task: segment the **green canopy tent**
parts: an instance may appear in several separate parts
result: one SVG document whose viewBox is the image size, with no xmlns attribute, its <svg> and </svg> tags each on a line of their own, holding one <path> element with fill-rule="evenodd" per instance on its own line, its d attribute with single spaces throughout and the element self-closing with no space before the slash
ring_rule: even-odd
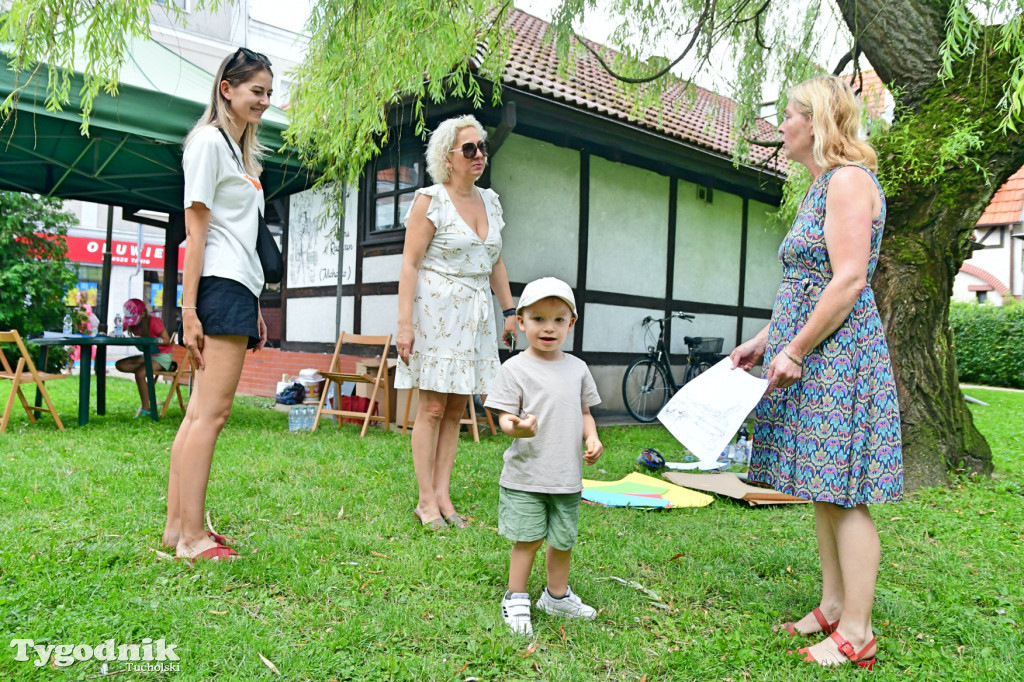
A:
<svg viewBox="0 0 1024 682">
<path fill-rule="evenodd" d="M 204 110 L 213 87 L 214 76 L 152 40 L 136 40 L 129 43 L 116 98 L 102 93 L 94 101 L 87 136 L 81 133 L 80 93 L 85 79 L 78 68 L 71 74 L 71 103 L 62 111 L 46 111 L 45 102 L 46 65 L 41 65 L 26 86 L 30 68 L 18 74 L 8 69 L 0 73 L 0 98 L 6 98 L 17 86 L 22 88 L 15 110 L 0 128 L 0 189 L 4 189 L 119 206 L 129 220 L 166 228 L 165 282 L 176 282 L 178 245 L 184 240 L 182 155 L 182 140 Z M 260 140 L 273 151 L 264 160 L 264 172 L 261 178 L 268 204 L 309 187 L 313 178 L 292 154 L 276 152 L 283 146 L 282 133 L 288 124 L 284 111 L 272 106 L 263 117 Z M 109 292 L 112 212 L 108 212 L 107 243 L 98 313 L 102 324 L 106 323 Z M 172 295 L 164 298 L 163 319 L 174 320 L 175 299 Z M 167 223 L 137 215 L 142 209 L 170 214 Z"/>
</svg>

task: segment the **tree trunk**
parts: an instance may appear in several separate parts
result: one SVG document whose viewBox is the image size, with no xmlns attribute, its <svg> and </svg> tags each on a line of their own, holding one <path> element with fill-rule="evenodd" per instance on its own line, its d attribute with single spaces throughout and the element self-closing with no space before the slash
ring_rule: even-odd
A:
<svg viewBox="0 0 1024 682">
<path fill-rule="evenodd" d="M 900 396 L 906 480 L 909 488 L 942 483 L 949 469 L 990 475 L 993 467 L 990 447 L 975 427 L 960 390 L 948 316 L 953 281 L 970 249 L 970 233 L 997 189 L 1024 164 L 1024 136 L 997 132 L 1003 111 L 996 105 L 1011 66 L 1006 58 L 989 53 L 984 57 L 989 63 L 963 65 L 951 80 L 918 90 L 917 103 L 902 121 L 894 122 L 908 138 L 889 134 L 878 141 L 881 172 L 897 179 L 907 178 L 897 195 L 889 197 L 889 211 L 880 260 L 874 283 L 893 358 Z M 939 154 L 944 141 L 973 126 L 982 143 L 955 164 L 946 162 L 938 179 L 927 182 L 915 178 L 907 159 L 914 157 L 927 168 L 941 163 Z"/>
</svg>

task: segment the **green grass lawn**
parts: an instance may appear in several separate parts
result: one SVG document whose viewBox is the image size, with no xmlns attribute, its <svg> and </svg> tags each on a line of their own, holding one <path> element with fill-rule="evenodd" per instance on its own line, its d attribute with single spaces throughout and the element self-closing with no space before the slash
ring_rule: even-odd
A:
<svg viewBox="0 0 1024 682">
<path fill-rule="evenodd" d="M 476 444 L 464 436 L 452 482 L 458 509 L 474 518 L 471 529 L 430 534 L 420 530 L 413 517 L 415 486 L 407 437 L 373 430 L 362 440 L 355 426 L 321 428 L 316 434 L 288 432 L 286 415 L 272 410 L 268 400 L 240 397 L 217 448 L 207 502 L 217 531 L 233 537 L 243 559 L 232 564 L 186 564 L 157 558 L 164 517 L 169 449 L 180 415 L 173 407 L 166 421 L 132 420 L 137 399 L 132 383 L 110 380 L 107 415 L 75 426 L 77 380 L 52 383 L 54 399 L 68 427 L 62 434 L 47 416 L 34 426 L 17 410 L 0 448 L 0 680 L 82 680 L 100 677 L 101 663 L 94 660 L 60 668 L 16 661 L 10 639 L 32 639 L 38 644 L 142 643 L 144 637 L 177 645 L 177 672 L 122 672 L 113 679 L 448 680 L 709 680 L 862 679 L 857 670 L 820 671 L 785 654 L 797 643 L 772 632 L 773 624 L 801 616 L 814 606 L 820 590 L 811 509 L 806 506 L 755 509 L 721 498 L 705 508 L 648 511 L 583 506 L 571 580 L 573 590 L 601 611 L 595 622 L 560 621 L 535 612 L 536 647 L 506 633 L 498 608 L 507 577 L 509 543 L 496 534 L 497 483 L 507 439 L 500 435 Z M 1024 393 L 972 390 L 991 407 L 974 406 L 975 418 L 996 453 L 995 477 L 915 493 L 903 504 L 873 508 L 884 547 L 875 615 L 880 661 L 872 679 L 1020 680 L 1024 602 L 1021 513 L 1024 491 Z M 652 445 L 668 456 L 680 450 L 663 428 L 638 426 L 602 429 L 605 455 L 588 476 L 614 480 L 634 470 L 638 450 Z M 613 576 L 635 581 L 658 594 L 668 609 L 654 607 L 644 593 L 609 579 Z M 535 599 L 544 583 L 541 560 L 529 585 Z M 123 670 L 126 664 L 111 662 L 107 672 Z"/>
</svg>

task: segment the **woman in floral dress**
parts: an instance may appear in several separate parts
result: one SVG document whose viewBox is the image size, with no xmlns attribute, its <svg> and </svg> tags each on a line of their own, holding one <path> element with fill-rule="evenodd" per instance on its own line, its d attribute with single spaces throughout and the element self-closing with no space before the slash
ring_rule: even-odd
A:
<svg viewBox="0 0 1024 682">
<path fill-rule="evenodd" d="M 516 333 L 515 308 L 501 252 L 502 211 L 496 192 L 475 186 L 485 167 L 489 151 L 482 126 L 470 115 L 443 121 L 430 137 L 427 148 L 427 171 L 438 184 L 419 190 L 406 219 L 406 233 L 399 287 L 399 307 L 396 346 L 401 361 L 396 370 L 395 388 L 419 388 L 419 402 L 410 444 L 420 496 L 413 513 L 426 528 L 465 527 L 468 522 L 457 513 L 450 498 L 450 480 L 457 448 L 461 420 L 470 395 L 487 393 L 499 366 L 491 290 L 497 296 L 504 313 L 503 336 Z"/>
<path fill-rule="evenodd" d="M 763 361 L 769 389 L 757 409 L 750 479 L 768 483 L 780 491 L 814 501 L 817 544 L 824 579 L 819 605 L 797 622 L 780 626 L 792 636 L 828 635 L 812 646 L 799 650 L 806 660 L 828 666 L 852 662 L 867 669 L 874 666 L 877 647 L 872 633 L 871 615 L 880 556 L 880 541 L 867 505 L 901 501 L 903 492 L 902 448 L 897 392 L 884 333 L 870 283 L 877 262 L 885 217 L 885 198 L 875 176 L 876 154 L 859 136 L 861 104 L 844 80 L 824 75 L 793 87 L 780 131 L 789 160 L 806 166 L 814 179 L 778 252 L 784 272 L 770 324 L 731 353 L 734 367 L 748 369 Z"/>
</svg>

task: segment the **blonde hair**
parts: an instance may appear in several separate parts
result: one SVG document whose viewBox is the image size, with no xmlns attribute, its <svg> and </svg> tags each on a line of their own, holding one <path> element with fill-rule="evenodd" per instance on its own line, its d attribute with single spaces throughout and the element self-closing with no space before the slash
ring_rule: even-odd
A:
<svg viewBox="0 0 1024 682">
<path fill-rule="evenodd" d="M 221 93 L 220 83 L 226 80 L 233 88 L 247 82 L 260 72 L 265 71 L 273 78 L 273 73 L 268 63 L 249 57 L 239 49 L 223 60 L 216 74 L 211 100 L 205 111 L 186 137 L 183 146 L 187 147 L 200 128 L 210 125 L 226 131 L 224 122 L 232 119 L 229 100 Z M 253 177 L 258 177 L 262 171 L 262 157 L 269 149 L 260 143 L 257 136 L 257 124 L 247 123 L 244 128 L 239 145 L 242 152 L 242 163 L 246 173 Z"/>
<path fill-rule="evenodd" d="M 427 171 L 436 183 L 446 183 L 450 177 L 450 170 L 447 163 L 447 159 L 460 129 L 472 126 L 479 133 L 481 141 L 486 140 L 486 132 L 474 116 L 470 115 L 462 116 L 445 120 L 431 133 L 426 150 L 426 161 Z"/>
<path fill-rule="evenodd" d="M 861 122 L 862 102 L 843 79 L 830 75 L 823 75 L 799 83 L 789 91 L 789 99 L 798 111 L 810 119 L 814 136 L 812 154 L 815 163 L 824 170 L 844 165 L 862 165 L 873 172 L 877 171 L 877 155 L 869 143 L 861 139 L 859 133 Z"/>
</svg>

